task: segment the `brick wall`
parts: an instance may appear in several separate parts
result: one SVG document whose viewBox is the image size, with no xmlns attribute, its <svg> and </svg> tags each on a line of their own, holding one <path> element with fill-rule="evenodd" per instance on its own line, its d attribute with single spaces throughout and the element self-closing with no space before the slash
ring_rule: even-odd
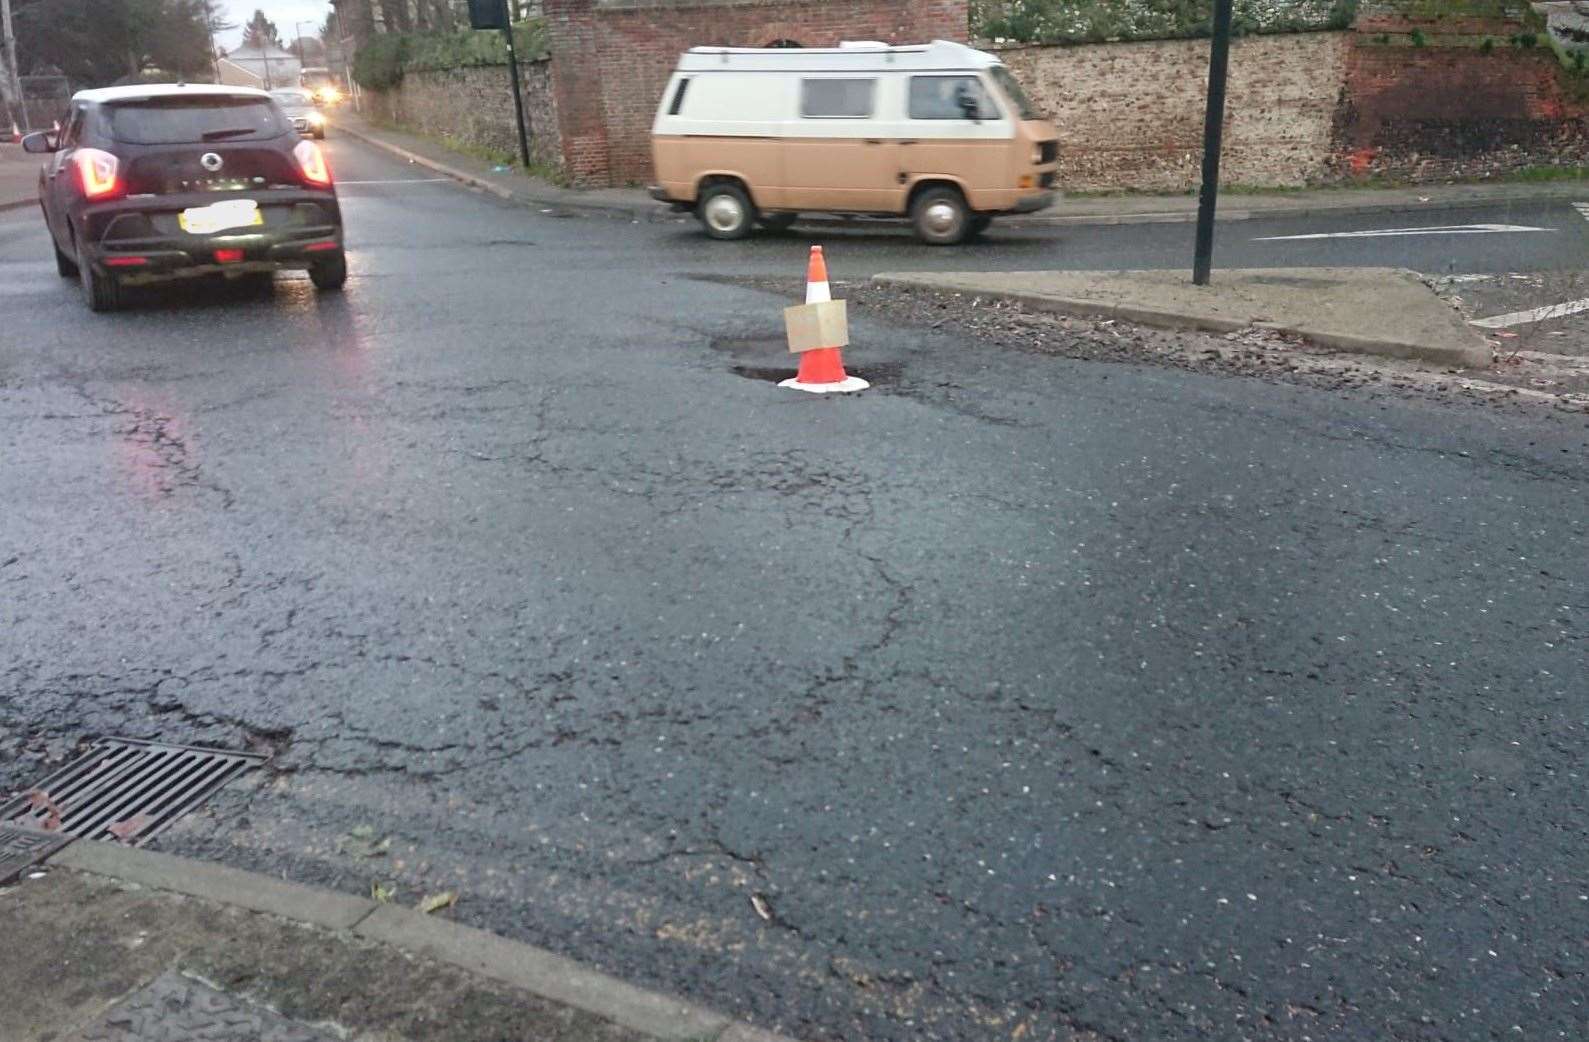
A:
<svg viewBox="0 0 1589 1042">
<path fill-rule="evenodd" d="M 516 156 L 518 149 L 514 107 L 506 65 L 406 73 L 400 85 L 391 91 L 365 93 L 374 117 L 434 137 L 451 139 L 461 144 Z M 549 60 L 520 63 L 520 79 L 534 160 L 559 170 L 564 163 Z"/>
<path fill-rule="evenodd" d="M 1001 55 L 1041 109 L 1055 120 L 1061 140 L 1061 183 L 1071 190 L 1120 189 L 1181 192 L 1199 184 L 1209 53 L 1208 40 L 1180 40 L 1067 47 L 1003 48 Z M 1221 181 L 1250 185 L 1297 186 L 1321 180 L 1328 174 L 1332 131 L 1352 34 L 1322 33 L 1246 37 L 1233 42 Z"/>
<path fill-rule="evenodd" d="M 1589 108 L 1568 91 L 1552 51 L 1511 45 L 1521 22 L 1449 18 L 1426 24 L 1371 11 L 1357 31 L 1245 37 L 1233 45 L 1223 175 L 1227 184 L 1297 186 L 1380 174 L 1413 181 L 1479 176 L 1540 164 L 1589 164 Z M 665 83 L 680 51 L 696 45 L 760 46 L 779 39 L 824 47 L 846 38 L 913 42 L 966 35 L 966 0 L 545 0 L 554 60 L 526 65 L 524 79 L 537 160 L 561 167 L 582 185 L 644 182 L 650 175 L 649 130 Z M 1190 190 L 1198 183 L 1209 42 L 1193 40 L 1005 49 L 1001 55 L 1059 127 L 1063 184 L 1070 189 Z M 378 114 L 416 129 L 509 153 L 516 151 L 511 100 L 501 67 L 408 74 L 399 89 L 375 98 Z M 1486 36 L 1496 42 L 1487 53 L 1476 45 Z M 1428 45 L 1413 46 L 1415 27 Z"/>
<path fill-rule="evenodd" d="M 643 183 L 651 174 L 649 134 L 658 103 L 679 54 L 690 47 L 703 45 L 762 46 L 777 40 L 793 40 L 804 46 L 833 46 L 844 39 L 873 39 L 893 43 L 917 43 L 937 38 L 965 40 L 968 26 L 967 0 L 545 0 L 555 64 L 555 90 L 570 174 L 580 183 Z"/>
<path fill-rule="evenodd" d="M 1588 109 L 1566 90 L 1562 67 L 1548 47 L 1518 48 L 1501 35 L 1488 54 L 1478 48 L 1473 38 L 1451 46 L 1416 46 L 1395 35 L 1386 43 L 1381 33 L 1407 26 L 1377 25 L 1375 34 L 1360 32 L 1351 48 L 1335 131 L 1336 171 L 1344 178 L 1380 175 L 1399 180 L 1427 181 L 1463 177 L 1485 177 L 1533 165 L 1580 165 L 1589 163 Z"/>
</svg>

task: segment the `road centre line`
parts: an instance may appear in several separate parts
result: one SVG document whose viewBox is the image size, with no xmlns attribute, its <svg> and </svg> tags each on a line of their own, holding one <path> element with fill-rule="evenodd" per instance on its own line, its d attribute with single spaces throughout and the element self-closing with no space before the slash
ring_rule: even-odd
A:
<svg viewBox="0 0 1589 1042">
<path fill-rule="evenodd" d="M 1481 328 L 1498 329 L 1572 315 L 1589 310 L 1589 299 L 1581 299 L 1560 304 L 1541 307 L 1525 311 L 1509 313 L 1470 321 L 1470 325 Z"/>
<path fill-rule="evenodd" d="M 1499 224 L 1475 224 L 1465 225 L 1382 229 L 1264 237 L 1252 240 L 1256 242 L 1416 236 L 1525 233 L 1534 232 L 1555 232 L 1557 229 L 1530 226 Z"/>
</svg>

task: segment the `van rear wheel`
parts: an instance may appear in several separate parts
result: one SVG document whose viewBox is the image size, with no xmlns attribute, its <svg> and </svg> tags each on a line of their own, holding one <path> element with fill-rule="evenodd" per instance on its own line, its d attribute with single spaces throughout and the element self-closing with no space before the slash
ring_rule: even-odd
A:
<svg viewBox="0 0 1589 1042">
<path fill-rule="evenodd" d="M 920 240 L 931 245 L 953 245 L 962 242 L 971 231 L 973 217 L 963 196 L 958 189 L 945 186 L 927 188 L 917 196 L 912 206 L 911 214 L 916 233 Z"/>
<path fill-rule="evenodd" d="M 703 190 L 698 201 L 697 214 L 707 234 L 714 239 L 733 240 L 742 239 L 750 233 L 755 219 L 755 212 L 746 193 L 739 185 L 729 182 L 721 182 L 710 185 Z"/>
</svg>

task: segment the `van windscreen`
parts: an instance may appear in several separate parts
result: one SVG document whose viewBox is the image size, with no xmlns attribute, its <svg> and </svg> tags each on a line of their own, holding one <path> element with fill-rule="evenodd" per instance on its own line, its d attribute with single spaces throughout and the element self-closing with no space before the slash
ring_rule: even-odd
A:
<svg viewBox="0 0 1589 1042">
<path fill-rule="evenodd" d="M 1006 67 L 996 65 L 989 70 L 994 80 L 1006 97 L 1018 110 L 1019 118 L 1023 120 L 1040 119 L 1040 115 L 1035 108 L 1019 83 Z"/>
</svg>

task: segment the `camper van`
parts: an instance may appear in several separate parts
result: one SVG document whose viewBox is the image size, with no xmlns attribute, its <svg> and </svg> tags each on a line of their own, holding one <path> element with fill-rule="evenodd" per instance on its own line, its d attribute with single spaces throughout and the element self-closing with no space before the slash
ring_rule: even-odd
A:
<svg viewBox="0 0 1589 1042">
<path fill-rule="evenodd" d="M 653 127 L 653 155 L 657 179 L 650 194 L 682 211 L 694 211 L 712 238 L 738 240 L 759 224 L 774 229 L 787 228 L 803 212 L 908 216 L 923 242 L 951 245 L 985 229 L 996 215 L 1037 211 L 1052 203 L 1058 150 L 1055 126 L 1037 114 L 1011 72 L 993 55 L 950 41 L 914 46 L 848 42 L 835 49 L 694 48 L 682 55 L 665 91 Z"/>
</svg>

